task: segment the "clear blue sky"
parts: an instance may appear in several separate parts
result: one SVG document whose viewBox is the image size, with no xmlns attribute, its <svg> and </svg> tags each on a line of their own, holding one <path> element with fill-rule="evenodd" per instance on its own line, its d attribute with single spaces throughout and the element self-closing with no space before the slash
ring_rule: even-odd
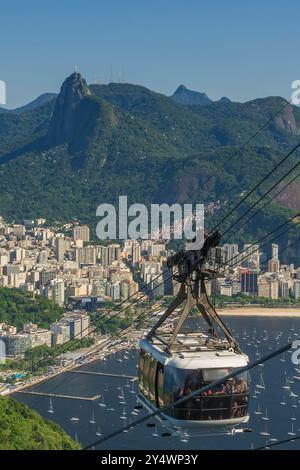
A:
<svg viewBox="0 0 300 470">
<path fill-rule="evenodd" d="M 205 92 L 215 100 L 224 95 L 236 100 L 242 101 L 270 95 L 279 95 L 290 98 L 292 81 L 300 78 L 300 4 L 298 0 L 253 0 L 245 2 L 238 0 L 54 0 L 11 0 L 0 4 L 0 78 L 7 83 L 7 106 L 14 107 L 27 102 L 45 91 L 58 91 L 61 83 L 74 69 L 75 64 L 90 83 L 95 76 L 103 81 L 108 82 L 112 66 L 115 80 L 123 69 L 127 81 L 144 85 L 156 91 L 171 95 L 179 84 L 183 83 L 190 88 Z"/>
</svg>

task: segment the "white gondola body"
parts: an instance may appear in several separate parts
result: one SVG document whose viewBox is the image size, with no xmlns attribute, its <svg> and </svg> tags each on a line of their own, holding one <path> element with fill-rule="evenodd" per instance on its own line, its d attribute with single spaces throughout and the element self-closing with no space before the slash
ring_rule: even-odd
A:
<svg viewBox="0 0 300 470">
<path fill-rule="evenodd" d="M 141 352 L 139 374 L 140 389 L 138 398 L 145 408 L 152 411 L 174 402 L 194 391 L 225 376 L 231 372 L 248 364 L 248 356 L 242 353 L 236 353 L 227 349 L 222 350 L 209 350 L 204 348 L 184 352 L 174 353 L 170 356 L 166 354 L 160 344 L 151 343 L 145 339 L 140 342 Z M 248 382 L 248 374 L 244 372 L 242 376 L 232 379 L 218 389 L 196 397 L 173 409 L 169 412 L 158 415 L 159 419 L 173 429 L 187 429 L 194 434 L 231 433 L 235 427 L 249 421 L 248 408 L 249 391 Z M 208 403 L 214 403 L 213 407 Z M 192 382 L 192 386 L 187 385 Z"/>
</svg>

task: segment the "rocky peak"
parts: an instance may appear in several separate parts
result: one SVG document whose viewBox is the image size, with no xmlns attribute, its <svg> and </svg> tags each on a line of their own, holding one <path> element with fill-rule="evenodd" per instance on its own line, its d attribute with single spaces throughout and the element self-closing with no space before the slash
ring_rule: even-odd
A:
<svg viewBox="0 0 300 470">
<path fill-rule="evenodd" d="M 75 72 L 64 81 L 59 94 L 57 98 L 48 133 L 46 137 L 46 144 L 51 146 L 58 145 L 67 141 L 71 138 L 74 129 L 75 111 L 78 105 L 90 92 L 85 80 L 81 77 L 80 73 Z"/>
<path fill-rule="evenodd" d="M 176 90 L 174 94 L 171 97 L 172 100 L 180 104 L 187 105 L 207 105 L 213 102 L 212 101 L 205 93 L 203 93 L 196 91 L 190 90 L 183 85 L 180 85 Z"/>
<path fill-rule="evenodd" d="M 299 135 L 300 133 L 300 129 L 297 125 L 296 119 L 295 118 L 294 111 L 292 106 L 287 106 L 274 120 L 278 128 L 291 134 Z"/>
</svg>

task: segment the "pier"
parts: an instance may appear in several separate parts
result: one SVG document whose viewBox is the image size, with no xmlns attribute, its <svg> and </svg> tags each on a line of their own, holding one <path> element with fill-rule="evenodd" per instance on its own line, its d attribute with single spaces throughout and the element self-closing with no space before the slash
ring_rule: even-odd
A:
<svg viewBox="0 0 300 470">
<path fill-rule="evenodd" d="M 22 394 L 31 395 L 59 398 L 70 399 L 74 400 L 89 401 L 94 401 L 100 398 L 101 396 L 102 395 L 97 395 L 90 397 L 74 396 L 59 394 L 49 393 L 45 392 L 41 392 L 26 390 L 21 390 L 14 393 Z"/>
<path fill-rule="evenodd" d="M 73 370 L 69 370 L 66 372 L 71 373 L 73 373 L 90 375 L 101 376 L 115 378 L 121 378 L 130 379 L 131 381 L 135 381 L 138 379 L 137 376 L 128 375 L 122 374 L 118 374 L 102 372 L 83 371 L 74 369 Z"/>
</svg>

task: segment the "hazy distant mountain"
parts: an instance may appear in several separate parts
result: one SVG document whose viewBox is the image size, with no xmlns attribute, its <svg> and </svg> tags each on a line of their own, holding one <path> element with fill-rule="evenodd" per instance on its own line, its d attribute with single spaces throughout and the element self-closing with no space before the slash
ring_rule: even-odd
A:
<svg viewBox="0 0 300 470">
<path fill-rule="evenodd" d="M 0 108 L 0 113 L 1 113 L 22 114 L 20 113 L 31 111 L 35 109 L 56 98 L 57 94 L 53 93 L 44 93 L 29 103 L 23 106 L 13 109 Z"/>
<path fill-rule="evenodd" d="M 78 219 L 95 227 L 97 222 L 96 209 L 101 202 L 117 204 L 119 195 L 127 195 L 129 204 L 133 202 L 148 204 L 155 202 L 194 202 L 235 201 L 278 161 L 287 150 L 300 141 L 300 108 L 288 105 L 258 134 L 257 129 L 280 110 L 286 101 L 279 97 L 252 100 L 246 103 L 237 103 L 222 99 L 205 106 L 183 106 L 170 98 L 138 85 L 115 83 L 88 86 L 80 74 L 73 74 L 63 83 L 59 96 L 28 112 L 0 114 L 0 215 L 18 220 L 43 216 L 51 220 L 67 220 Z M 270 205 L 242 229 L 240 237 L 248 241 L 262 235 L 286 218 L 296 206 L 300 207 L 300 184 L 296 179 L 290 196 Z M 252 135 L 256 136 L 240 153 L 236 150 Z M 293 155 L 290 165 L 297 161 Z"/>
<path fill-rule="evenodd" d="M 185 105 L 195 105 L 202 106 L 211 104 L 213 101 L 204 93 L 203 93 L 196 91 L 190 90 L 183 85 L 180 85 L 175 92 L 171 97 L 171 99 L 177 103 Z"/>
<path fill-rule="evenodd" d="M 225 103 L 230 103 L 231 101 L 228 97 L 224 96 L 225 97 L 221 97 L 219 101 Z"/>
</svg>

